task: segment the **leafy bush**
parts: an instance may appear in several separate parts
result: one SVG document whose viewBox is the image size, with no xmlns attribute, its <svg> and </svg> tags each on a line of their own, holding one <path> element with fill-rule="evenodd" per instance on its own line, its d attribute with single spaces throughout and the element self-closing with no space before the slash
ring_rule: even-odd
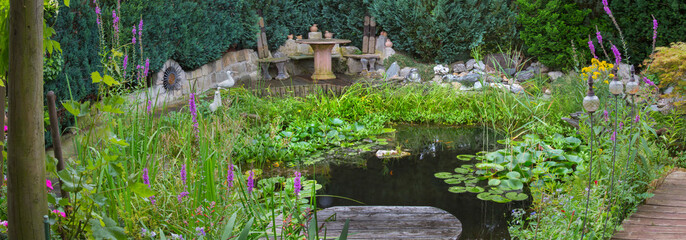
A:
<svg viewBox="0 0 686 240">
<path fill-rule="evenodd" d="M 686 21 L 686 2 L 679 0 L 664 0 L 660 1 L 644 0 L 614 0 L 609 2 L 613 15 L 617 18 L 617 22 L 622 29 L 627 44 L 630 64 L 639 64 L 651 54 L 653 37 L 652 24 L 653 16 L 658 20 L 659 26 L 657 36 L 657 46 L 666 46 L 673 42 L 684 41 L 684 36 L 686 36 L 686 26 L 682 23 Z M 604 14 L 603 21 L 609 21 L 609 17 Z"/>
<path fill-rule="evenodd" d="M 650 64 L 649 73 L 653 73 L 658 75 L 660 80 L 660 87 L 665 88 L 670 86 L 674 87 L 674 91 L 670 94 L 668 94 L 668 97 L 676 97 L 677 99 L 681 98 L 682 100 L 675 103 L 681 111 L 686 110 L 683 99 L 686 94 L 686 43 L 682 42 L 677 43 L 673 43 L 670 47 L 660 47 L 656 48 L 656 52 L 653 56 L 652 62 L 646 61 L 646 64 Z"/>
<path fill-rule="evenodd" d="M 371 4 L 370 11 L 371 15 L 376 17 L 378 24 L 381 28 L 389 33 L 389 37 L 394 43 L 394 47 L 411 55 L 425 61 L 450 62 L 468 58 L 470 49 L 488 43 L 504 43 L 516 37 L 516 30 L 514 24 L 515 13 L 508 8 L 507 1 L 501 0 L 491 0 L 479 1 L 475 0 L 459 1 L 440 0 L 436 2 L 417 0 L 402 0 L 400 1 L 375 1 Z"/>
<path fill-rule="evenodd" d="M 574 62 L 571 42 L 574 42 L 577 49 L 587 45 L 587 35 L 595 31 L 589 19 L 590 9 L 580 9 L 573 1 L 565 0 L 516 0 L 520 10 L 517 18 L 522 27 L 520 31 L 520 36 L 528 48 L 527 53 L 539 59 L 538 60 L 542 63 L 547 66 L 555 68 L 562 68 L 571 66 Z M 576 51 L 580 59 L 588 59 L 588 51 Z"/>
</svg>

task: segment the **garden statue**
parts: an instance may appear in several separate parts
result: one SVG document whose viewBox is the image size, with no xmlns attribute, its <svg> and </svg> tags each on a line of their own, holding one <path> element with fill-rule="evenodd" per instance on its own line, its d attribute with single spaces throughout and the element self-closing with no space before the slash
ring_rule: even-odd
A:
<svg viewBox="0 0 686 240">
<path fill-rule="evenodd" d="M 233 71 L 229 70 L 227 70 L 226 73 L 227 75 L 227 79 L 217 84 L 217 87 L 224 88 L 230 88 L 234 86 L 235 85 L 235 81 L 232 76 Z"/>
<path fill-rule="evenodd" d="M 421 81 L 421 77 L 416 68 L 412 68 L 410 71 L 410 72 L 407 77 L 407 79 L 409 82 L 413 82 L 420 83 Z"/>
<path fill-rule="evenodd" d="M 293 34 L 289 34 L 288 36 L 287 34 L 287 39 L 289 40 L 293 40 L 294 36 Z"/>
<path fill-rule="evenodd" d="M 218 108 L 222 106 L 221 97 L 220 93 L 221 87 L 220 87 L 215 91 L 214 100 L 210 105 L 210 110 L 211 112 L 215 112 Z"/>
<path fill-rule="evenodd" d="M 391 39 L 386 39 L 385 46 L 389 48 L 390 48 L 394 45 L 393 44 L 390 40 Z"/>
</svg>

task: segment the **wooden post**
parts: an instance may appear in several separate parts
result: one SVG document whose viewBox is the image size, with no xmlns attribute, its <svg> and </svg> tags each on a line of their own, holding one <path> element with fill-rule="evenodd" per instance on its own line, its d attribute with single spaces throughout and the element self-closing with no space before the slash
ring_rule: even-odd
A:
<svg viewBox="0 0 686 240">
<path fill-rule="evenodd" d="M 61 133 L 59 127 L 59 120 L 57 115 L 55 101 L 56 103 L 56 96 L 53 91 L 49 91 L 47 95 L 48 99 L 48 110 L 50 122 L 50 129 L 53 145 L 54 156 L 58 160 L 57 169 L 58 172 L 64 169 L 64 163 L 61 145 Z M 60 179 L 61 197 L 68 199 L 69 195 L 63 188 L 63 183 Z"/>
<path fill-rule="evenodd" d="M 9 105 L 9 127 L 11 131 L 8 140 L 8 213 L 9 228 L 8 233 L 9 239 L 45 239 L 45 231 L 42 217 L 48 213 L 46 186 L 43 109 L 43 0 L 10 0 L 9 45 L 9 77 L 8 85 Z"/>
<path fill-rule="evenodd" d="M 362 48 L 362 52 L 366 54 L 369 53 L 368 50 L 369 40 L 370 26 L 370 18 L 369 16 L 365 16 L 364 21 L 364 31 Z"/>
<path fill-rule="evenodd" d="M 369 40 L 367 49 L 369 54 L 375 54 L 376 52 L 376 27 L 376 23 L 374 18 L 373 17 L 370 19 L 369 36 Z M 372 70 L 371 68 L 370 71 Z"/>
<path fill-rule="evenodd" d="M 263 52 L 263 56 L 260 58 L 269 58 L 269 54 L 268 43 L 266 36 L 266 32 L 264 20 L 261 16 L 259 21 L 261 36 L 260 34 Z"/>
<path fill-rule="evenodd" d="M 5 87 L 0 87 L 0 127 L 4 129 L 0 132 L 0 141 L 4 141 L 5 139 L 5 134 L 4 127 L 9 123 L 5 122 L 5 112 L 6 91 Z M 5 176 L 3 170 L 5 165 L 5 161 L 4 157 L 1 153 L 0 156 L 0 186 L 2 186 L 4 182 L 4 177 L 1 176 Z M 0 149 L 0 154 L 5 148 L 4 143 L 3 145 Z"/>
</svg>

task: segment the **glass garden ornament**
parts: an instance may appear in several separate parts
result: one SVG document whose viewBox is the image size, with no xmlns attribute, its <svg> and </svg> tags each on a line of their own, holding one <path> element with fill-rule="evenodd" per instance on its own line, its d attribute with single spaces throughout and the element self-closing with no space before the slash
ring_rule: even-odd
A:
<svg viewBox="0 0 686 240">
<path fill-rule="evenodd" d="M 635 71 L 633 66 L 631 66 L 631 77 L 629 81 L 626 85 L 626 93 L 633 96 L 634 95 L 639 91 L 639 86 L 638 81 L 635 80 Z"/>
<path fill-rule="evenodd" d="M 592 76 L 589 76 L 588 81 L 589 88 L 588 91 L 586 98 L 585 96 L 582 103 L 585 110 L 591 113 L 595 112 L 599 108 L 600 104 L 599 98 L 596 96 L 593 90 L 593 81 Z"/>
<path fill-rule="evenodd" d="M 617 74 L 616 71 L 616 67 L 615 69 L 614 67 L 613 72 L 615 76 L 613 80 L 609 83 L 609 90 L 612 94 L 616 96 L 623 93 L 624 87 L 622 82 L 618 80 Z"/>
</svg>

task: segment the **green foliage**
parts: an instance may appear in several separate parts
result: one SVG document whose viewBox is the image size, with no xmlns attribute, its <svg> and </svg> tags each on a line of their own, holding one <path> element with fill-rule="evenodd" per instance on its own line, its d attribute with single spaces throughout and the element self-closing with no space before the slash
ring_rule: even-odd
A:
<svg viewBox="0 0 686 240">
<path fill-rule="evenodd" d="M 618 24 L 622 29 L 628 48 L 629 60 L 631 64 L 640 64 L 650 55 L 652 50 L 653 34 L 653 16 L 657 19 L 659 26 L 657 32 L 656 46 L 667 46 L 671 43 L 675 42 L 684 41 L 684 36 L 686 36 L 686 26 L 682 23 L 686 21 L 686 2 L 679 0 L 664 0 L 660 1 L 644 0 L 612 0 L 609 3 Z M 603 14 L 602 21 L 610 22 L 609 16 Z M 616 45 L 620 40 L 615 40 Z"/>
<path fill-rule="evenodd" d="M 375 1 L 371 4 L 370 11 L 371 15 L 376 17 L 379 26 L 389 33 L 389 37 L 394 43 L 394 47 L 424 61 L 451 62 L 469 57 L 470 50 L 478 46 L 489 44 L 493 45 L 508 43 L 516 37 L 516 32 L 514 24 L 515 13 L 507 6 L 507 1 L 499 0 L 493 0 L 479 1 L 475 0 L 459 1 L 440 0 L 436 2 L 416 0 L 403 0 L 401 1 Z"/>
<path fill-rule="evenodd" d="M 663 88 L 671 87 L 675 88 L 671 94 L 667 94 L 666 97 L 681 99 L 676 101 L 675 104 L 682 113 L 686 112 L 686 100 L 684 100 L 684 96 L 686 96 L 686 43 L 682 42 L 672 43 L 670 47 L 657 47 L 656 52 L 653 56 L 652 61 L 646 61 L 646 64 L 650 64 L 650 68 L 648 69 L 648 73 L 657 74 L 660 80 L 659 86 Z"/>
<path fill-rule="evenodd" d="M 144 50 L 150 57 L 150 69 L 153 73 L 159 70 L 166 60 L 174 59 L 186 70 L 194 69 L 218 58 L 231 47 L 242 48 L 250 48 L 254 46 L 257 27 L 256 14 L 250 7 L 249 1 L 241 0 L 200 1 L 178 0 L 165 1 L 164 3 L 143 0 L 123 1 L 121 8 L 122 33 L 121 38 L 123 43 L 130 42 L 132 26 L 137 25 L 142 18 L 144 22 L 143 37 Z M 114 2 L 103 8 L 103 12 L 111 12 Z M 103 22 L 111 22 L 111 17 L 103 14 Z"/>
<path fill-rule="evenodd" d="M 520 10 L 517 18 L 522 27 L 520 31 L 520 36 L 528 48 L 527 53 L 535 57 L 542 63 L 547 66 L 555 68 L 564 68 L 572 66 L 574 62 L 573 57 L 572 42 L 575 44 L 577 56 L 581 59 L 585 59 L 590 55 L 588 51 L 584 51 L 587 47 L 588 35 L 595 32 L 594 28 L 589 19 L 590 9 L 581 9 L 574 1 L 566 0 L 516 0 Z"/>
</svg>

